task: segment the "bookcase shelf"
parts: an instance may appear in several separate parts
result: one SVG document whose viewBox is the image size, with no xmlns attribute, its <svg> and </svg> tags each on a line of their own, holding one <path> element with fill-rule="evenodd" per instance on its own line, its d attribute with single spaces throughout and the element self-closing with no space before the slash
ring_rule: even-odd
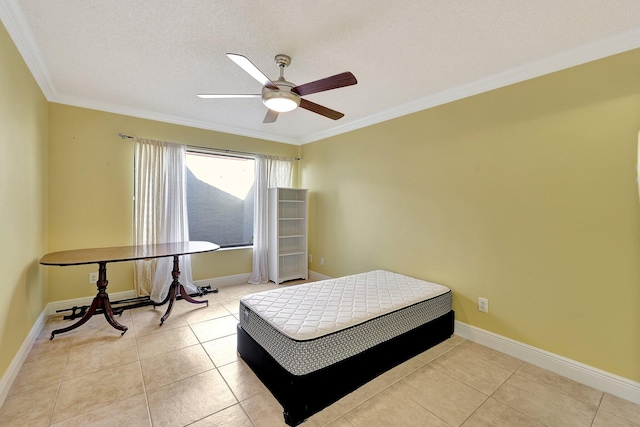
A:
<svg viewBox="0 0 640 427">
<path fill-rule="evenodd" d="M 268 247 L 269 279 L 278 284 L 289 280 L 306 279 L 308 274 L 308 266 L 307 262 L 308 256 L 307 189 L 281 188 L 269 188 L 268 193 Z"/>
</svg>

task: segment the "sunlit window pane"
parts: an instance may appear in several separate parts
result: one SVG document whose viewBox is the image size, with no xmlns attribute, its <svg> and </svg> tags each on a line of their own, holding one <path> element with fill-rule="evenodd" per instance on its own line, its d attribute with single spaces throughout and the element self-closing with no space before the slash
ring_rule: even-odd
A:
<svg viewBox="0 0 640 427">
<path fill-rule="evenodd" d="M 251 246 L 253 241 L 254 171 L 254 159 L 246 158 L 189 152 L 186 159 L 187 169 L 187 202 L 189 221 L 190 240 L 199 240 L 210 241 L 224 247 Z"/>
</svg>

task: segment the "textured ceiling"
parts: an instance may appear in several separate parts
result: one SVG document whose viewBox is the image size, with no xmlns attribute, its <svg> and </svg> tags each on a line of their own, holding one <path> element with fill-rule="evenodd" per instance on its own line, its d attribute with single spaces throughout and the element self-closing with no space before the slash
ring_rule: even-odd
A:
<svg viewBox="0 0 640 427">
<path fill-rule="evenodd" d="M 295 144 L 309 142 L 616 53 L 640 47 L 640 0 L 457 0 L 412 0 L 306 1 L 120 0 L 0 0 L 0 17 L 49 101 Z M 279 76 L 273 57 L 280 52 L 292 56 L 292 65 L 285 70 L 286 79 L 299 85 L 348 70 L 358 78 L 358 85 L 306 96 L 311 101 L 346 114 L 337 122 L 302 109 L 280 115 L 276 123 L 262 124 L 266 109 L 259 99 L 197 99 L 196 93 L 260 93 L 261 85 L 225 56 L 228 51 L 245 55 L 273 81 Z"/>
</svg>

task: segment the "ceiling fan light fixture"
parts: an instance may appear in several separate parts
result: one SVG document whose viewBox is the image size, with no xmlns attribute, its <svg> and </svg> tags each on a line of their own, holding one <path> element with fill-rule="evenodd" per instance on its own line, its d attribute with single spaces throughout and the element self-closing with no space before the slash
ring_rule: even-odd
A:
<svg viewBox="0 0 640 427">
<path fill-rule="evenodd" d="M 263 103 L 271 110 L 282 113 L 291 111 L 297 108 L 300 103 L 300 97 L 292 92 L 279 90 L 281 91 L 271 91 L 263 93 Z"/>
<path fill-rule="evenodd" d="M 197 94 L 201 98 L 235 98 L 262 97 L 263 104 L 269 109 L 262 123 L 272 123 L 276 121 L 278 114 L 293 111 L 298 107 L 334 120 L 342 118 L 344 114 L 312 102 L 302 97 L 311 94 L 358 84 L 355 76 L 350 72 L 345 72 L 301 85 L 296 85 L 286 80 L 284 76 L 284 69 L 291 64 L 291 59 L 288 55 L 280 54 L 276 55 L 274 59 L 280 71 L 280 77 L 273 82 L 247 58 L 242 55 L 229 53 L 226 55 L 252 77 L 263 85 L 261 94 L 239 94 L 235 95 L 215 94 Z"/>
</svg>

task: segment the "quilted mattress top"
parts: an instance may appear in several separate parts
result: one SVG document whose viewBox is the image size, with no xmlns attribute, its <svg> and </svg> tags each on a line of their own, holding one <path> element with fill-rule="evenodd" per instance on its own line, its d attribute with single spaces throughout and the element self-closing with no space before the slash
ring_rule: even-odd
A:
<svg viewBox="0 0 640 427">
<path fill-rule="evenodd" d="M 261 292 L 245 296 L 241 300 L 241 304 L 249 308 L 288 337 L 297 340 L 307 340 L 320 337 L 364 322 L 368 320 L 441 295 L 450 291 L 448 287 L 384 270 L 375 271 Z"/>
</svg>

